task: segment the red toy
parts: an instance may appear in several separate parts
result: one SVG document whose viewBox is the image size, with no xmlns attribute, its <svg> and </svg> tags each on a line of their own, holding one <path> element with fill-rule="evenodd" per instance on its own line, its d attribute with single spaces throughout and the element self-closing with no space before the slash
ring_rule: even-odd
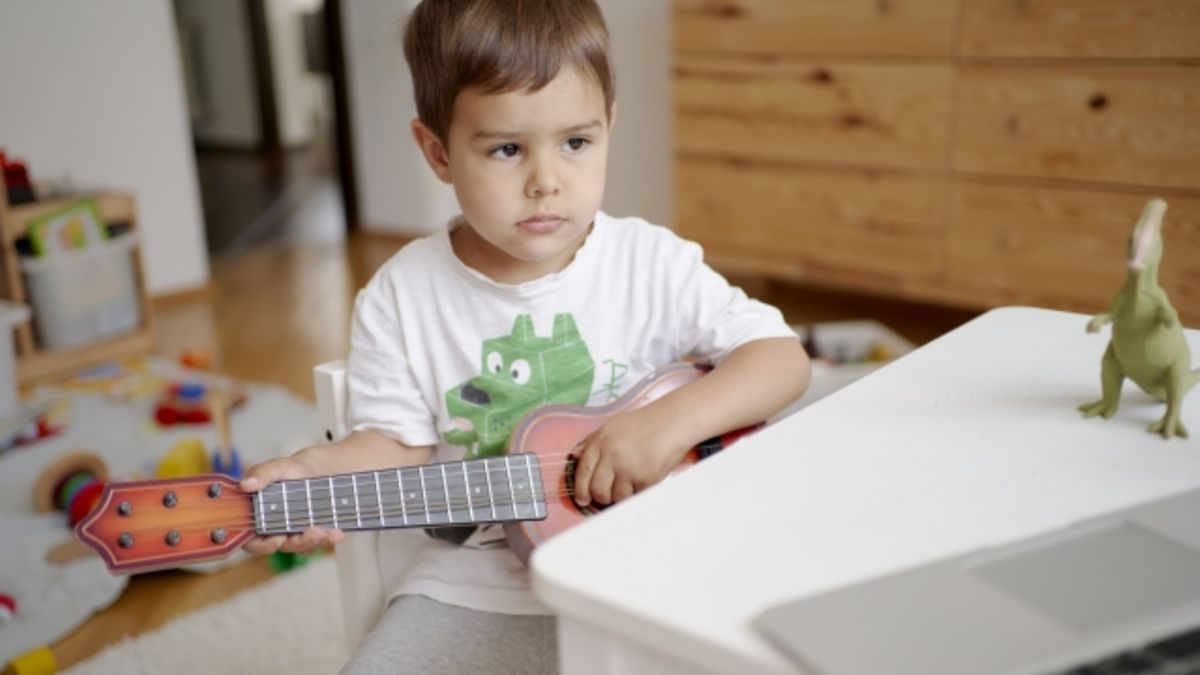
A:
<svg viewBox="0 0 1200 675">
<path fill-rule="evenodd" d="M 17 611 L 17 606 L 14 598 L 4 593 L 0 593 L 0 623 L 11 620 Z"/>
<path fill-rule="evenodd" d="M 23 161 L 15 158 L 9 159 L 1 149 L 0 152 L 0 167 L 3 171 L 5 183 L 7 187 L 7 198 L 10 204 L 14 205 L 34 201 L 35 196 L 26 165 Z"/>
<path fill-rule="evenodd" d="M 172 384 L 160 398 L 155 409 L 155 419 L 162 426 L 171 426 L 177 424 L 205 424 L 211 421 L 211 404 L 208 399 L 210 392 L 204 384 L 196 382 L 178 382 Z M 246 396 L 236 391 L 232 396 L 231 408 L 236 408 L 244 402 Z"/>
</svg>

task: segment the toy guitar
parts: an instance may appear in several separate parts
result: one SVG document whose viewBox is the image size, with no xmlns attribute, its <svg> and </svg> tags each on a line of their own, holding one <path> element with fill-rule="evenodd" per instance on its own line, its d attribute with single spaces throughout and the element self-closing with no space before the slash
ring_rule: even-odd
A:
<svg viewBox="0 0 1200 675">
<path fill-rule="evenodd" d="M 615 402 L 603 407 L 551 405 L 533 411 L 518 424 L 510 440 L 510 454 L 503 456 L 277 482 L 256 493 L 244 493 L 234 479 L 221 475 L 107 484 L 95 509 L 76 526 L 76 536 L 97 550 L 112 573 L 126 573 L 178 566 L 225 557 L 255 535 L 297 534 L 311 526 L 353 530 L 504 524 L 510 547 L 526 563 L 536 545 L 579 522 L 596 509 L 576 505 L 573 499 L 574 460 L 569 454 L 578 442 L 615 415 L 642 406 L 702 376 L 706 368 L 677 363 L 652 374 Z M 717 451 L 758 427 L 751 427 L 711 439 L 690 450 L 675 472 Z"/>
</svg>

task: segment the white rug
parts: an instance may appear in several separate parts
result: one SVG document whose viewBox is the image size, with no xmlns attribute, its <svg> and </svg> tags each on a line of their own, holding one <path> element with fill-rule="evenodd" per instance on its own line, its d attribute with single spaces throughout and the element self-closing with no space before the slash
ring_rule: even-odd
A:
<svg viewBox="0 0 1200 675">
<path fill-rule="evenodd" d="M 240 673 L 285 673 L 292 675 L 337 673 L 345 662 L 342 621 L 335 562 L 332 555 L 323 555 L 302 567 L 240 594 L 229 600 L 206 607 L 178 619 L 157 630 L 111 646 L 93 658 L 65 671 L 64 675 L 96 675 L 114 673 L 129 675 Z"/>
<path fill-rule="evenodd" d="M 15 618 L 0 624 L 0 665 L 31 649 L 54 642 L 120 595 L 128 577 L 109 575 L 98 557 L 88 557 L 60 567 L 45 563 L 45 552 L 72 534 L 62 513 L 39 514 L 34 512 L 31 485 L 44 466 L 65 454 L 85 449 L 103 458 L 115 480 L 151 475 L 158 460 L 179 440 L 198 437 L 206 447 L 216 447 L 216 435 L 212 425 L 159 428 L 152 420 L 155 396 L 140 396 L 130 400 L 98 392 L 84 393 L 53 387 L 40 388 L 28 403 L 56 405 L 65 430 L 60 435 L 0 454 L 0 591 L 15 598 L 18 608 Z M 319 424 L 314 406 L 279 387 L 246 383 L 247 403 L 231 415 L 232 436 L 246 465 L 291 452 L 319 439 Z M 148 361 L 147 380 L 193 379 L 193 375 L 169 362 L 153 358 Z M 200 572 L 236 562 L 247 555 L 241 552 L 222 561 L 192 567 Z"/>
</svg>

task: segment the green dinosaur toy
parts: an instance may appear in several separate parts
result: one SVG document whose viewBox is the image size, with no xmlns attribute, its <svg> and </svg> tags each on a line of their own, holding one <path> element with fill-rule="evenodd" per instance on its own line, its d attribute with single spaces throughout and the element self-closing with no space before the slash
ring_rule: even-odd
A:
<svg viewBox="0 0 1200 675">
<path fill-rule="evenodd" d="M 1162 199 L 1152 199 L 1146 206 L 1129 240 L 1126 281 L 1111 301 L 1107 310 L 1091 319 L 1087 327 L 1089 333 L 1097 332 L 1106 323 L 1113 323 L 1112 336 L 1102 360 L 1102 399 L 1079 406 L 1085 417 L 1100 415 L 1110 419 L 1118 409 L 1120 389 L 1126 376 L 1155 398 L 1168 404 L 1163 418 L 1149 426 L 1149 430 L 1169 439 L 1173 436 L 1188 438 L 1188 433 L 1180 418 L 1182 400 L 1190 388 L 1200 380 L 1200 370 L 1192 370 L 1190 353 L 1178 315 L 1158 282 L 1158 271 L 1163 251 L 1161 227 L 1167 205 Z"/>
</svg>

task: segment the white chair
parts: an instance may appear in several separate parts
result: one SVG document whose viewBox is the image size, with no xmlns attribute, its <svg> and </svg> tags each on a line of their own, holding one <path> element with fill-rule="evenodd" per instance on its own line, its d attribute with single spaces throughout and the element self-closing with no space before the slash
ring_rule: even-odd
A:
<svg viewBox="0 0 1200 675">
<path fill-rule="evenodd" d="M 347 654 L 353 653 L 366 635 L 379 620 L 389 598 L 386 591 L 389 585 L 384 578 L 378 553 L 380 540 L 387 539 L 389 553 L 398 567 L 402 562 L 394 559 L 396 555 L 414 552 L 427 542 L 427 538 L 420 529 L 410 530 L 389 530 L 348 533 L 344 540 L 336 546 L 335 551 L 338 571 Z M 339 360 L 320 364 L 314 368 L 314 381 L 319 417 L 327 442 L 347 436 L 346 414 L 347 392 L 344 361 Z M 405 541 L 408 545 L 398 548 L 393 541 Z"/>
</svg>

